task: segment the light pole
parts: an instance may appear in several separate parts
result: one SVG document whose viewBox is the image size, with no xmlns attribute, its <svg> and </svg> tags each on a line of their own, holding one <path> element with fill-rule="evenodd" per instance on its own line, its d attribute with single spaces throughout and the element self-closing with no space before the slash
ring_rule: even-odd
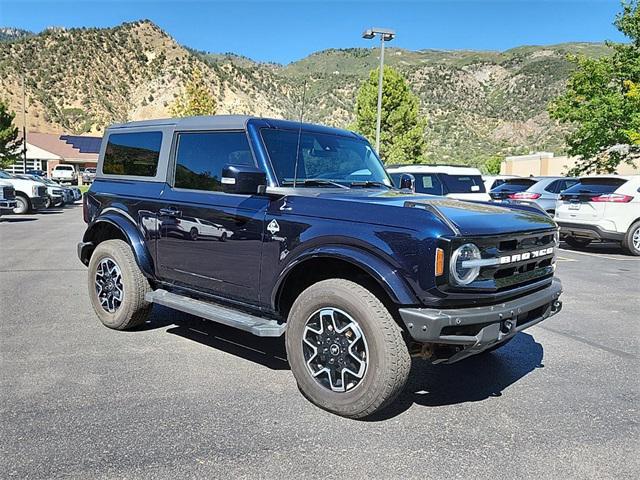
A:
<svg viewBox="0 0 640 480">
<path fill-rule="evenodd" d="M 385 42 L 393 39 L 396 35 L 394 30 L 379 28 L 374 28 L 376 27 L 364 31 L 361 38 L 369 39 L 373 39 L 376 35 L 380 36 L 381 43 L 380 54 L 380 62 L 378 84 L 377 116 L 376 131 L 376 142 L 375 149 L 379 154 L 380 146 L 381 114 L 382 102 L 383 73 L 384 61 L 384 54 Z"/>
</svg>

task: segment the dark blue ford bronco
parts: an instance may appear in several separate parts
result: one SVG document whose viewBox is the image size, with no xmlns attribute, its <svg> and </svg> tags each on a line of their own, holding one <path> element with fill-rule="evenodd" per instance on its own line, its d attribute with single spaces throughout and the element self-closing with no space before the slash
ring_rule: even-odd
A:
<svg viewBox="0 0 640 480">
<path fill-rule="evenodd" d="M 561 284 L 554 276 L 558 230 L 552 219 L 529 207 L 470 202 L 413 193 L 410 188 L 395 188 L 375 152 L 364 138 L 352 132 L 296 122 L 240 116 L 215 116 L 125 123 L 109 127 L 103 139 L 95 181 L 84 198 L 84 214 L 88 227 L 77 252 L 88 269 L 89 295 L 97 316 L 108 328 L 129 329 L 146 321 L 153 302 L 262 336 L 285 336 L 288 360 L 301 392 L 317 406 L 346 417 L 363 418 L 388 405 L 405 386 L 413 356 L 421 356 L 435 363 L 449 363 L 502 346 L 518 333 L 560 311 Z M 402 187 L 410 187 L 411 178 L 402 178 Z"/>
</svg>

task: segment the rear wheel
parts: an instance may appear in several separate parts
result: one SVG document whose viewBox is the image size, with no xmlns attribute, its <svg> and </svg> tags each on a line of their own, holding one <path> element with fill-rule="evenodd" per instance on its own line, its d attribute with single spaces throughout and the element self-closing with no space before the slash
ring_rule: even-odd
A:
<svg viewBox="0 0 640 480">
<path fill-rule="evenodd" d="M 563 239 L 568 245 L 574 248 L 579 248 L 577 249 L 583 248 L 587 246 L 591 243 L 591 239 L 585 239 L 574 237 L 567 237 Z"/>
<path fill-rule="evenodd" d="M 130 246 L 122 240 L 107 240 L 97 246 L 91 257 L 88 270 L 88 287 L 90 300 L 97 315 L 103 324 L 108 327 L 119 330 L 125 330 L 145 323 L 153 305 L 145 300 L 145 294 L 151 290 L 147 280 L 139 269 Z"/>
<path fill-rule="evenodd" d="M 189 234 L 192 241 L 196 241 L 198 238 L 198 230 L 194 227 L 192 227 Z"/>
<path fill-rule="evenodd" d="M 332 279 L 319 282 L 306 289 L 295 301 L 289 314 L 286 341 L 288 360 L 301 392 L 313 403 L 326 410 L 349 418 L 364 418 L 383 408 L 394 400 L 406 384 L 411 364 L 410 356 L 400 328 L 389 312 L 376 296 L 359 284 L 344 279 Z"/>
<path fill-rule="evenodd" d="M 629 229 L 626 234 L 623 240 L 622 245 L 625 252 L 631 255 L 636 256 L 640 256 L 640 221 L 633 224 Z"/>
<path fill-rule="evenodd" d="M 16 195 L 15 199 L 17 203 L 17 207 L 13 209 L 14 214 L 25 214 L 30 212 L 31 208 L 30 202 L 29 202 L 28 198 L 22 195 Z"/>
</svg>

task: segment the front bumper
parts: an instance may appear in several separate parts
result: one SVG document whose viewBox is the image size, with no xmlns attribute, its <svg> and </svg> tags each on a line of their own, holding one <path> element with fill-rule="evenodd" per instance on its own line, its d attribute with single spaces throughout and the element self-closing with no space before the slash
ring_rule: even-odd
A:
<svg viewBox="0 0 640 480">
<path fill-rule="evenodd" d="M 558 313 L 563 306 L 559 298 L 562 292 L 561 280 L 554 278 L 551 285 L 531 294 L 496 305 L 477 307 L 450 309 L 401 308 L 399 312 L 409 334 L 416 342 L 448 347 L 440 350 L 448 353 L 437 356 L 433 363 L 453 363 L 507 341 L 517 333 L 538 323 Z"/>
<path fill-rule="evenodd" d="M 4 199 L 0 200 L 0 211 L 4 211 L 3 212 L 7 211 L 12 213 L 13 209 L 17 207 L 17 201 L 13 200 L 7 200 Z"/>
<path fill-rule="evenodd" d="M 556 220 L 556 222 L 560 227 L 560 234 L 561 238 L 569 236 L 574 237 L 585 238 L 593 240 L 623 241 L 625 233 L 608 230 L 605 229 L 599 225 L 586 223 L 568 222 L 560 220 Z"/>
</svg>

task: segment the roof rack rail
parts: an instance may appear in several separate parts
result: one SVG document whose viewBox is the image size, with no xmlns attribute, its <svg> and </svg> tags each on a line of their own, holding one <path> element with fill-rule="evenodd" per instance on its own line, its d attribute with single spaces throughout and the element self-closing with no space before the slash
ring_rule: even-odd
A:
<svg viewBox="0 0 640 480">
<path fill-rule="evenodd" d="M 470 165 L 458 164 L 450 164 L 438 163 L 436 164 L 399 164 L 387 165 L 384 167 L 389 168 L 412 167 L 420 167 L 424 166 L 429 167 L 436 167 L 443 166 L 450 167 L 473 168 L 478 168 Z"/>
</svg>

